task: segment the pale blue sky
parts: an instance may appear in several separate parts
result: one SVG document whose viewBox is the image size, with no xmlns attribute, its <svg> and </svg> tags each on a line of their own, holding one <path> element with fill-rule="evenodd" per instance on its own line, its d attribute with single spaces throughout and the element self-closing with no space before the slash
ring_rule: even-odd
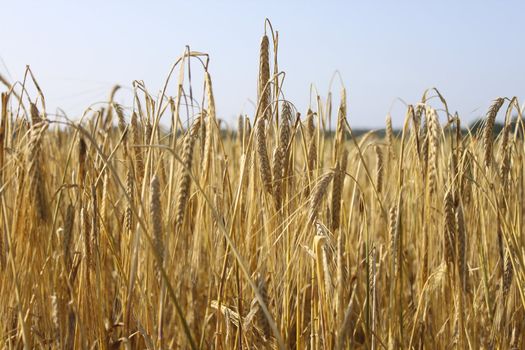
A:
<svg viewBox="0 0 525 350">
<path fill-rule="evenodd" d="M 218 115 L 232 122 L 241 111 L 253 115 L 253 107 L 247 101 L 256 97 L 259 44 L 265 16 L 270 18 L 280 37 L 279 66 L 287 74 L 283 93 L 303 111 L 308 107 L 310 83 L 314 83 L 324 98 L 334 71 L 340 70 L 348 92 L 349 120 L 354 127 L 381 127 L 394 99 L 398 97 L 412 103 L 418 101 L 425 88 L 435 86 L 443 93 L 452 109 L 468 120 L 481 116 L 494 97 L 518 95 L 521 102 L 525 96 L 525 52 L 525 1 L 208 1 L 1 1 L 0 45 L 0 73 L 14 80 L 22 80 L 25 65 L 29 63 L 45 93 L 49 108 L 60 106 L 73 116 L 91 103 L 105 99 L 112 85 L 116 83 L 129 87 L 134 79 L 142 79 L 154 93 L 159 90 L 173 61 L 182 53 L 187 43 L 195 50 L 211 54 L 210 70 L 214 85 Z M 400 125 L 404 112 L 400 102 L 391 110 L 395 125 Z M 117 99 L 124 103 L 132 103 L 127 89 Z"/>
</svg>

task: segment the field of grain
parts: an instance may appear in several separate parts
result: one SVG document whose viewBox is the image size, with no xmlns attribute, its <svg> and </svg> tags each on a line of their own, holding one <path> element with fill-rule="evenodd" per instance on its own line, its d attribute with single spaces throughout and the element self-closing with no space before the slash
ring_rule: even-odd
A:
<svg viewBox="0 0 525 350">
<path fill-rule="evenodd" d="M 241 115 L 235 128 L 224 127 L 216 112 L 207 54 L 188 51 L 175 62 L 167 81 L 176 82 L 177 90 L 165 88 L 157 95 L 150 94 L 143 83 L 135 80 L 133 106 L 122 106 L 114 101 L 120 87 L 116 86 L 105 103 L 89 107 L 82 117 L 70 119 L 46 113 L 45 94 L 38 85 L 38 73 L 28 69 L 21 84 L 2 80 L 0 142 L 0 347 L 6 349 L 334 349 L 359 348 L 382 349 L 522 349 L 525 323 L 524 179 L 525 153 L 522 113 L 517 98 L 495 98 L 482 127 L 474 132 L 465 127 L 438 89 L 425 90 L 421 99 L 407 106 L 403 127 L 395 131 L 388 116 L 385 129 L 358 136 L 352 132 L 345 88 L 324 99 L 316 95 L 311 106 L 297 106 L 283 98 L 283 74 L 277 64 L 277 38 L 269 26 L 260 43 L 260 57 L 252 60 L 259 68 L 257 105 L 255 115 Z M 189 62 L 192 76 L 202 76 L 203 86 L 190 85 Z M 187 106 L 201 92 L 199 108 Z M 502 132 L 494 133 L 495 122 L 503 123 Z"/>
</svg>

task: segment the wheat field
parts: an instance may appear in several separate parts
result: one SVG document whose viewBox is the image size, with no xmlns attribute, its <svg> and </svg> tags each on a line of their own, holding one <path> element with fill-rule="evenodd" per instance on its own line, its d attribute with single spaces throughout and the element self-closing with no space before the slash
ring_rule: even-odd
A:
<svg viewBox="0 0 525 350">
<path fill-rule="evenodd" d="M 352 131 L 345 87 L 328 97 L 314 96 L 311 106 L 297 106 L 285 99 L 284 75 L 278 66 L 277 37 L 269 25 L 260 43 L 260 57 L 252 60 L 259 68 L 255 114 L 241 116 L 233 128 L 217 117 L 207 54 L 188 50 L 174 64 L 159 95 L 152 95 L 141 81 L 133 82 L 133 106 L 122 106 L 114 101 L 120 87 L 115 86 L 106 102 L 89 107 L 81 117 L 71 119 L 47 113 L 44 94 L 29 67 L 22 82 L 14 85 L 2 78 L 0 141 L 0 344 L 3 349 L 416 349 L 519 349 L 524 347 L 525 308 L 524 194 L 525 149 L 522 110 L 516 97 L 499 97 L 493 101 L 480 128 L 470 131 L 437 88 L 424 91 L 421 99 L 407 106 L 402 128 L 394 130 L 389 115 L 384 129 L 358 135 Z M 203 86 L 190 83 L 188 67 L 192 63 L 191 75 L 202 77 Z M 188 108 L 188 101 L 201 98 L 196 107 Z M 504 124 L 496 134 L 495 123 Z"/>
</svg>

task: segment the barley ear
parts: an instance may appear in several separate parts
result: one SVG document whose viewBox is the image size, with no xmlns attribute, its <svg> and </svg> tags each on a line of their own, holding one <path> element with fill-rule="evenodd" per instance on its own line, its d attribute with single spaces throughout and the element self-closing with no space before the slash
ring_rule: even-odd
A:
<svg viewBox="0 0 525 350">
<path fill-rule="evenodd" d="M 318 212 L 320 208 L 323 197 L 326 192 L 328 187 L 334 176 L 334 171 L 330 171 L 322 176 L 314 188 L 310 197 L 309 206 L 308 219 L 308 223 L 311 224 L 315 222 L 317 218 Z"/>
<path fill-rule="evenodd" d="M 486 122 L 485 126 L 483 130 L 483 142 L 485 151 L 484 156 L 484 163 L 486 167 L 490 167 L 492 159 L 492 152 L 493 142 L 492 137 L 496 116 L 499 110 L 502 106 L 504 102 L 504 98 L 498 98 L 493 101 L 492 105 L 490 106 L 486 116 Z"/>
<path fill-rule="evenodd" d="M 266 141 L 265 119 L 259 118 L 256 125 L 256 147 L 258 158 L 261 177 L 265 189 L 269 194 L 273 194 L 272 183 L 272 175 L 270 166 L 270 162 L 268 156 Z"/>
<path fill-rule="evenodd" d="M 160 197 L 160 188 L 159 181 L 156 175 L 152 179 L 150 185 L 150 218 L 152 226 L 153 236 L 154 243 L 155 249 L 160 258 L 162 263 L 164 260 L 164 250 L 162 230 L 162 219 Z"/>
</svg>

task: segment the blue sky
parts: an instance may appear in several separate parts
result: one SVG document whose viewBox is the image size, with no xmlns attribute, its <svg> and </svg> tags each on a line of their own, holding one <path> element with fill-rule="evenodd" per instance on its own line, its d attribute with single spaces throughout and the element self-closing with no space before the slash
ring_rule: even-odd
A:
<svg viewBox="0 0 525 350">
<path fill-rule="evenodd" d="M 324 98 L 334 71 L 339 70 L 347 89 L 349 120 L 354 127 L 381 127 L 390 109 L 395 125 L 400 125 L 404 116 L 404 108 L 397 98 L 413 103 L 419 100 L 425 88 L 436 86 L 443 94 L 451 109 L 469 121 L 484 114 L 491 100 L 499 96 L 515 96 L 525 99 L 525 1 L 186 1 L 51 1 L 3 1 L 0 25 L 0 73 L 12 80 L 22 80 L 25 64 L 30 65 L 44 91 L 49 109 L 60 106 L 73 117 L 93 102 L 104 101 L 114 83 L 129 87 L 134 79 L 144 80 L 150 91 L 158 92 L 171 65 L 189 43 L 193 50 L 210 53 L 210 67 L 218 114 L 227 121 L 233 122 L 241 111 L 253 115 L 253 107 L 249 100 L 256 97 L 259 44 L 265 17 L 270 18 L 279 35 L 279 67 L 287 73 L 283 93 L 303 112 L 308 107 L 310 84 L 314 84 Z M 130 89 L 124 89 L 116 99 L 131 105 Z M 334 83 L 334 94 L 338 96 L 338 85 Z"/>
</svg>

